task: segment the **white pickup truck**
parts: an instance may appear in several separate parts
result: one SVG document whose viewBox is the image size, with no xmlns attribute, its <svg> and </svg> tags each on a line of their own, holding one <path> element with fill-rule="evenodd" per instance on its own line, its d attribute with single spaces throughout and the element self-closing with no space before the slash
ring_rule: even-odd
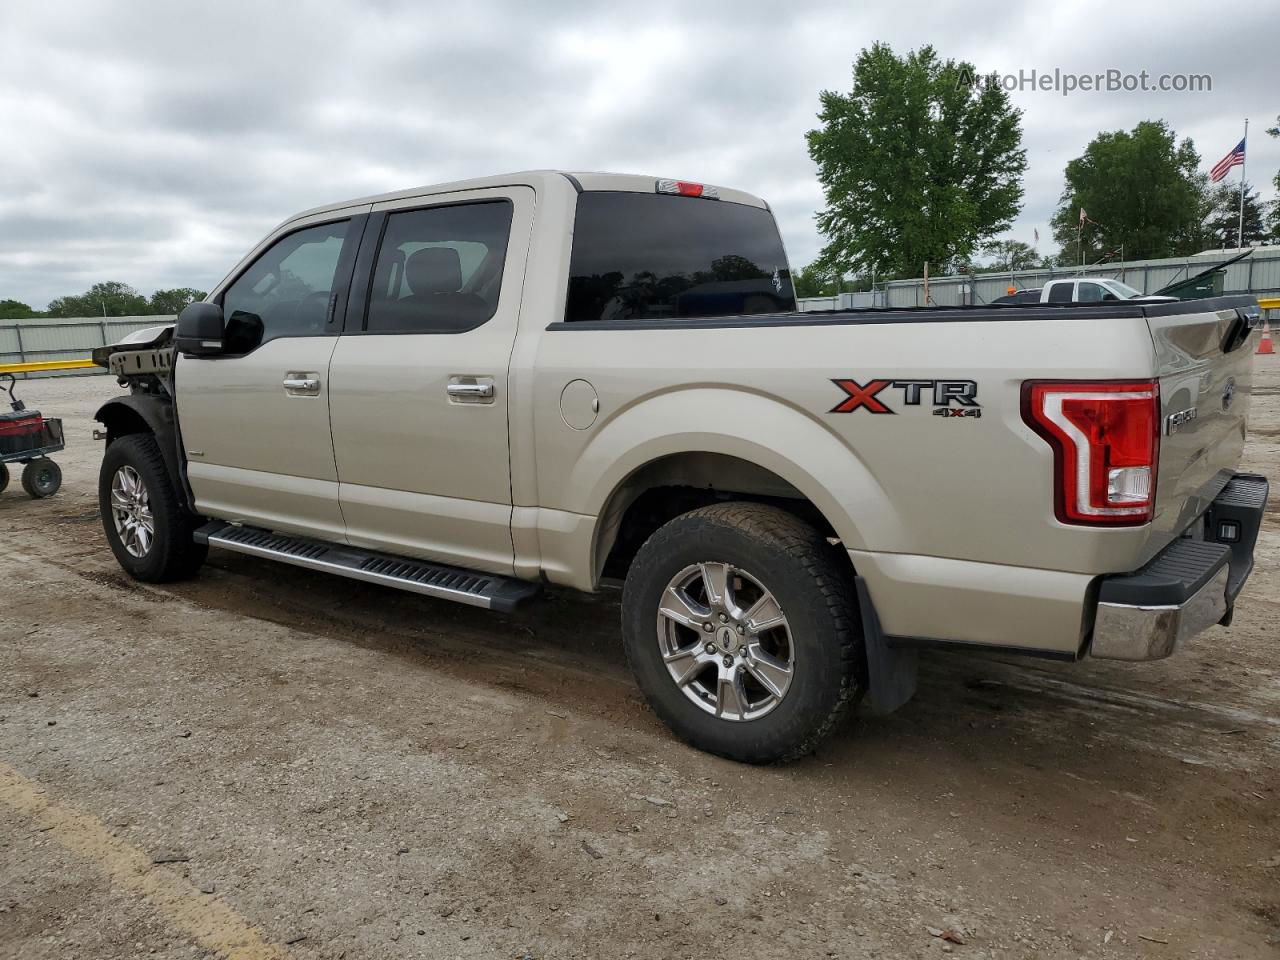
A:
<svg viewBox="0 0 1280 960">
<path fill-rule="evenodd" d="M 588 592 L 621 580 L 625 654 L 656 713 L 691 744 L 746 762 L 779 761 L 809 752 L 864 695 L 874 710 L 891 711 L 913 693 L 916 649 L 936 645 L 1068 659 L 1160 659 L 1193 634 L 1227 621 L 1249 571 L 1268 481 L 1240 473 L 1258 306 L 1245 297 L 1153 304 L 1127 302 L 797 313 L 782 243 L 767 203 L 736 190 L 638 176 L 530 172 L 403 191 L 315 209 L 283 222 L 176 324 L 101 350 L 95 358 L 130 389 L 97 412 L 106 432 L 99 501 L 107 538 L 123 569 L 145 581 L 194 575 L 210 546 L 507 612 L 550 583 Z"/>
<path fill-rule="evenodd" d="M 1017 290 L 995 300 L 996 304 L 1055 303 L 1094 303 L 1123 301 L 1152 303 L 1175 302 L 1177 297 L 1155 294 L 1147 295 L 1119 280 L 1099 277 L 1077 277 L 1051 280 L 1042 287 Z"/>
</svg>

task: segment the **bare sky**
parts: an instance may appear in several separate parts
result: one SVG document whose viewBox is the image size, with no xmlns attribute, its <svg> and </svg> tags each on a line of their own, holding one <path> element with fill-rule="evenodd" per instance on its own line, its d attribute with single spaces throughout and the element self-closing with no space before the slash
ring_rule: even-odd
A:
<svg viewBox="0 0 1280 960">
<path fill-rule="evenodd" d="M 985 70 L 1212 74 L 1209 93 L 1018 93 L 1029 159 L 1024 208 L 1010 235 L 1052 250 L 1048 222 L 1062 188 L 1062 168 L 1097 132 L 1160 117 L 1196 142 L 1206 171 L 1240 139 L 1244 117 L 1251 117 L 1248 177 L 1269 200 L 1280 161 L 1280 141 L 1262 133 L 1280 115 L 1280 87 L 1266 44 L 1280 32 L 1280 4 L 1268 0 L 1220 8 L 1142 2 L 1061 4 L 779 2 L 591 4 L 567 0 L 536 2 L 217 2 L 74 0 L 52 3 L 4 0 L 0 16 L 0 294 L 39 306 L 101 280 L 124 280 L 148 294 L 157 287 L 210 287 L 273 225 L 299 209 L 358 195 L 512 170 L 547 167 L 637 172 L 738 186 L 771 200 L 795 266 L 810 262 L 821 245 L 812 218 L 822 199 L 803 137 L 814 124 L 820 89 L 848 89 L 851 63 L 859 49 L 881 39 L 900 52 L 931 42 L 943 57 L 968 59 Z"/>
</svg>

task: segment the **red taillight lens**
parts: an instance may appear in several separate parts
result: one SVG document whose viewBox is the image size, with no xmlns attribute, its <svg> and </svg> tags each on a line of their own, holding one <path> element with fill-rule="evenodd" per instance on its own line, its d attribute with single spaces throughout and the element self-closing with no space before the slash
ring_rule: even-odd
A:
<svg viewBox="0 0 1280 960">
<path fill-rule="evenodd" d="M 1062 523 L 1093 525 L 1139 525 L 1152 520 L 1156 489 L 1156 471 L 1159 449 L 1159 387 L 1156 381 L 1114 382 L 1029 382 L 1023 386 L 1023 420 L 1053 447 L 1055 456 L 1055 514 Z"/>
</svg>

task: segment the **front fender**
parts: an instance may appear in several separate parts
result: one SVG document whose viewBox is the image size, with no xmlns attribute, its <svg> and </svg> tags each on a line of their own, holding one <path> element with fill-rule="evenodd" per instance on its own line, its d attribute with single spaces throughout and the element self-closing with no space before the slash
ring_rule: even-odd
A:
<svg viewBox="0 0 1280 960">
<path fill-rule="evenodd" d="M 700 452 L 724 454 L 757 464 L 791 484 L 817 507 L 848 548 L 861 549 L 868 543 L 902 542 L 901 524 L 887 491 L 850 446 L 808 412 L 771 397 L 732 387 L 695 387 L 651 396 L 626 407 L 599 427 L 570 472 L 566 502 L 584 505 L 591 516 L 601 517 L 613 494 L 632 474 L 649 463 L 671 455 Z"/>
</svg>

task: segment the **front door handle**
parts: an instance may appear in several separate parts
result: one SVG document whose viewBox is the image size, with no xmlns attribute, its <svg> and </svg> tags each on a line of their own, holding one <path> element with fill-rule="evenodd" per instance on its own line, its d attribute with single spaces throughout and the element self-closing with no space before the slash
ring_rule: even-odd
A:
<svg viewBox="0 0 1280 960">
<path fill-rule="evenodd" d="M 491 401 L 495 394 L 495 385 L 490 378 L 456 377 L 450 380 L 446 387 L 447 393 L 450 398 L 460 402 L 480 402 Z"/>
<path fill-rule="evenodd" d="M 317 396 L 320 391 L 320 379 L 318 373 L 309 373 L 289 372 L 283 381 L 283 386 L 286 393 L 293 396 Z"/>
</svg>

